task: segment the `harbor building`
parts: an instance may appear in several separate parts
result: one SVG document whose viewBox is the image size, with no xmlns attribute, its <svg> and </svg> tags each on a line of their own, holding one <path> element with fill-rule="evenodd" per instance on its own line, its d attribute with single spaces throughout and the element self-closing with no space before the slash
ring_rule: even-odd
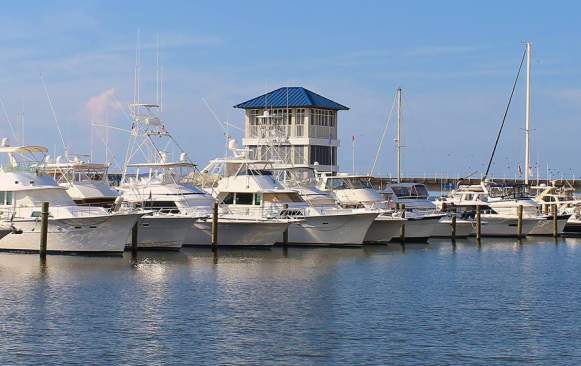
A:
<svg viewBox="0 0 581 366">
<path fill-rule="evenodd" d="M 278 160 L 283 166 L 306 167 L 316 167 L 320 171 L 336 173 L 338 169 L 337 162 L 337 149 L 339 145 L 337 111 L 350 109 L 345 106 L 302 87 L 283 87 L 239 104 L 233 107 L 245 110 L 245 134 L 243 140 L 244 147 L 248 149 L 250 159 L 269 160 Z"/>
</svg>

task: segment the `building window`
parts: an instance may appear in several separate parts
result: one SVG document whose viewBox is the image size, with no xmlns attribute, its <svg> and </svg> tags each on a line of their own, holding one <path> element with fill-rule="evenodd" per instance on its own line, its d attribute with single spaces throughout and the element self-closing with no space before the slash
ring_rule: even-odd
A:
<svg viewBox="0 0 581 366">
<path fill-rule="evenodd" d="M 337 157 L 336 151 L 336 147 L 327 146 L 311 145 L 310 148 L 310 164 L 317 162 L 321 165 L 336 165 Z"/>
<path fill-rule="evenodd" d="M 296 109 L 296 124 L 299 125 L 303 125 L 304 123 L 305 114 L 305 110 L 303 109 Z"/>
<path fill-rule="evenodd" d="M 11 191 L 0 191 L 0 205 L 12 205 L 13 201 L 13 192 Z"/>
<path fill-rule="evenodd" d="M 296 164 L 305 164 L 305 162 L 304 145 L 296 145 L 298 146 L 293 146 L 293 155 L 294 153 L 293 159 L 293 163 Z"/>
</svg>

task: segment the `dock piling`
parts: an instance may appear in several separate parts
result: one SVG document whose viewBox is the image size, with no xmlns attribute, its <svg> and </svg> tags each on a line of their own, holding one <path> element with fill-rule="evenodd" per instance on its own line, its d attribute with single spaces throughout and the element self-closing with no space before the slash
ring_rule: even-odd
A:
<svg viewBox="0 0 581 366">
<path fill-rule="evenodd" d="M 558 229 L 557 210 L 557 206 L 558 205 L 554 204 L 552 206 L 552 211 L 553 229 L 553 237 L 556 238 L 558 237 Z"/>
<path fill-rule="evenodd" d="M 218 202 L 215 202 L 213 208 L 212 224 L 211 235 L 211 243 L 212 251 L 215 252 L 217 251 L 218 241 Z"/>
<path fill-rule="evenodd" d="M 481 239 L 481 209 L 480 205 L 477 205 L 476 208 L 476 225 L 477 223 L 476 232 L 476 238 L 479 242 Z"/>
<path fill-rule="evenodd" d="M 402 213 L 402 217 L 403 219 L 400 228 L 400 241 L 402 244 L 405 243 L 405 221 L 406 215 L 405 204 L 401 204 L 400 206 Z"/>
<path fill-rule="evenodd" d="M 48 228 L 49 206 L 49 202 L 42 202 L 41 221 L 40 245 L 39 253 L 41 258 L 45 258 L 47 253 L 47 246 Z"/>
<path fill-rule="evenodd" d="M 132 256 L 135 257 L 137 253 L 138 241 L 138 236 L 139 220 L 137 220 L 132 228 L 131 241 L 131 246 Z"/>
<path fill-rule="evenodd" d="M 518 205 L 517 210 L 517 219 L 518 217 L 517 226 L 517 238 L 520 239 L 522 238 L 523 224 L 523 205 Z"/>
<path fill-rule="evenodd" d="M 457 218 L 456 214 L 453 214 L 451 218 L 451 237 L 454 242 L 456 239 L 456 232 Z"/>
<path fill-rule="evenodd" d="M 285 247 L 285 249 L 288 245 L 288 225 L 287 227 L 283 233 L 283 247 Z M 288 216 L 288 204 L 284 204 L 283 207 L 285 215 L 286 216 Z"/>
</svg>

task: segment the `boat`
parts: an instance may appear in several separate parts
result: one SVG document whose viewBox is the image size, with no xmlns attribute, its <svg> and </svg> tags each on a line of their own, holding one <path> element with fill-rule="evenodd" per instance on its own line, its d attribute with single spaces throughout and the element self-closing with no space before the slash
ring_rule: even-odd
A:
<svg viewBox="0 0 581 366">
<path fill-rule="evenodd" d="M 109 164 L 86 162 L 76 156 L 63 162 L 61 157 L 57 157 L 54 162 L 47 161 L 45 165 L 46 173 L 52 176 L 61 186 L 65 188 L 68 195 L 80 206 L 101 207 L 111 210 L 127 212 L 139 212 L 143 214 L 138 223 L 137 247 L 141 249 L 164 250 L 178 250 L 183 244 L 186 232 L 193 224 L 195 219 L 190 217 L 150 207 L 144 207 L 143 201 L 124 201 L 124 197 L 110 185 L 107 176 Z M 130 238 L 125 246 L 132 245 Z"/>
<path fill-rule="evenodd" d="M 534 200 L 539 204 L 540 211 L 548 215 L 552 215 L 552 207 L 556 207 L 557 211 L 557 218 L 560 222 L 568 216 L 570 216 L 561 231 L 561 225 L 558 225 L 559 232 L 566 236 L 577 236 L 581 235 L 581 201 L 575 195 L 575 189 L 570 185 L 564 185 L 558 186 L 556 181 L 551 181 L 550 185 L 542 184 L 535 185 L 530 188 L 534 196 Z"/>
<path fill-rule="evenodd" d="M 242 155 L 228 158 L 215 159 L 203 170 L 207 172 L 226 172 L 213 188 L 217 198 L 235 212 L 251 216 L 274 218 L 291 218 L 288 228 L 288 244 L 310 246 L 361 246 L 367 232 L 378 212 L 366 212 L 343 209 L 337 206 L 334 199 L 306 182 L 314 182 L 314 173 L 308 168 L 296 168 L 274 169 L 271 161 L 261 161 L 248 159 Z M 277 179 L 276 177 L 287 176 L 284 181 Z"/>
<path fill-rule="evenodd" d="M 43 162 L 47 152 L 47 148 L 40 146 L 9 146 L 5 138 L 0 147 L 0 154 L 7 155 L 9 163 L 2 166 L 0 170 L 0 210 L 4 222 L 8 221 L 16 228 L 0 240 L 0 250 L 32 252 L 39 252 L 41 211 L 43 202 L 49 202 L 49 210 L 47 244 L 47 253 L 115 254 L 122 253 L 134 225 L 143 214 L 137 213 L 111 213 L 101 207 L 80 207 L 66 194 L 66 189 L 57 184 L 55 180 L 44 173 Z"/>
<path fill-rule="evenodd" d="M 158 104 L 132 104 L 130 108 L 133 121 L 131 134 L 121 182 L 118 188 L 126 202 L 141 204 L 143 209 L 154 209 L 163 212 L 188 216 L 196 220 L 185 233 L 183 246 L 207 246 L 212 244 L 212 220 L 213 208 L 216 201 L 211 195 L 186 180 L 196 171 L 197 167 L 179 145 L 169 131 L 166 125 L 156 113 L 160 109 Z M 230 211 L 226 205 L 220 205 L 218 209 L 219 232 L 218 241 L 220 246 L 249 247 L 264 247 L 273 246 L 282 236 L 288 225 L 288 220 L 270 220 L 239 215 Z"/>
</svg>

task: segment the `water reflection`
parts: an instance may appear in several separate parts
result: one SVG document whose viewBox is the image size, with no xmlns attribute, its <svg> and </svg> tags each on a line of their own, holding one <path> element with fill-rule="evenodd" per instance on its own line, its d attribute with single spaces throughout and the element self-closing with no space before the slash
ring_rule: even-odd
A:
<svg viewBox="0 0 581 366">
<path fill-rule="evenodd" d="M 34 255 L 0 253 L 0 346 L 3 364 L 34 363 L 38 354 L 48 363 L 84 363 L 291 364 L 314 363 L 341 364 L 409 364 L 428 359 L 437 364 L 498 363 L 501 359 L 521 363 L 577 363 L 581 354 L 573 341 L 581 336 L 581 293 L 577 281 L 581 274 L 580 239 L 560 239 L 557 246 L 552 239 L 483 239 L 480 243 L 470 238 L 459 240 L 434 240 L 429 244 L 389 244 L 346 249 L 334 248 L 275 248 L 268 250 L 240 250 L 220 248 L 216 255 L 208 249 L 185 249 L 180 252 L 140 252 L 134 257 L 128 252 L 121 258 L 48 256 L 44 262 Z"/>
</svg>

